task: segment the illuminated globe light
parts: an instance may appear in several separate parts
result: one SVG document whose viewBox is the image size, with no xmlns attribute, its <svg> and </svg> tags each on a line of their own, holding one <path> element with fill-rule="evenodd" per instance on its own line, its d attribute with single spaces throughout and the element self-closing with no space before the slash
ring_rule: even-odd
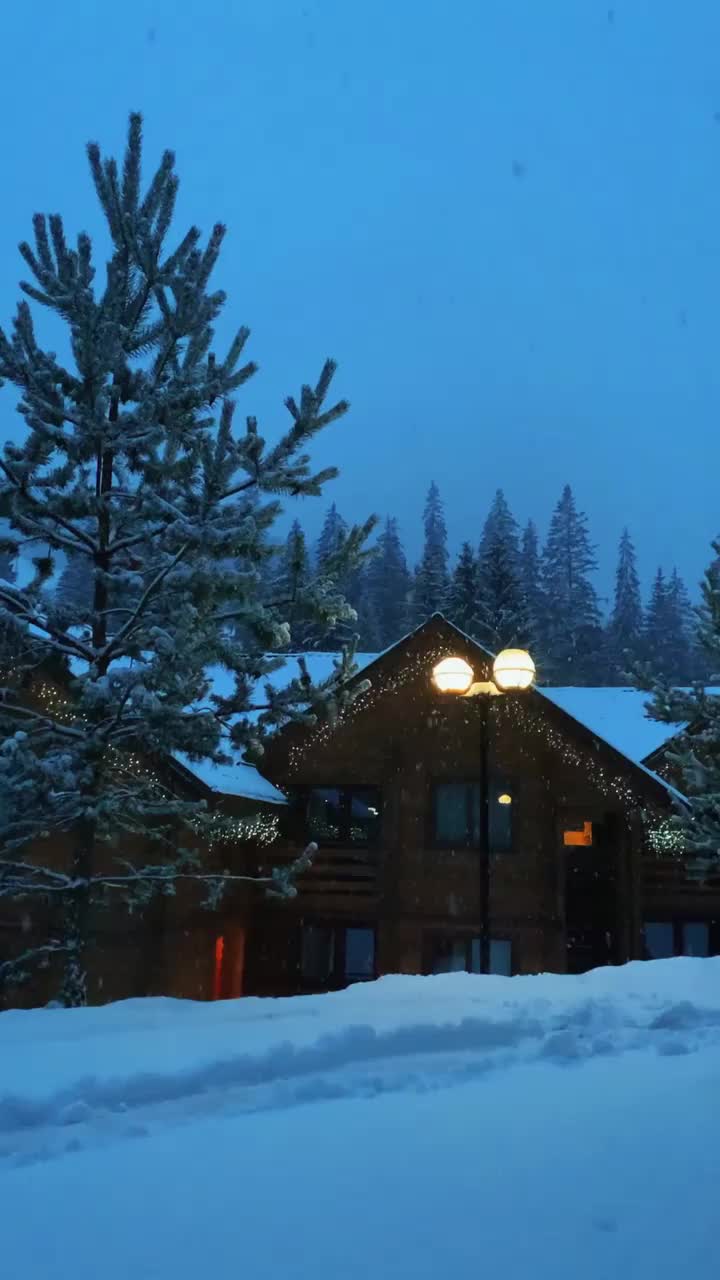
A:
<svg viewBox="0 0 720 1280">
<path fill-rule="evenodd" d="M 432 678 L 434 683 L 440 692 L 449 693 L 465 694 L 469 689 L 473 681 L 474 670 L 466 661 L 459 657 L 448 657 L 439 662 L 433 669 Z"/>
<path fill-rule="evenodd" d="M 521 649 L 507 649 L 500 652 L 494 660 L 493 669 L 493 676 L 495 684 L 503 691 L 524 690 L 530 687 L 535 679 L 535 665 L 529 653 Z"/>
<path fill-rule="evenodd" d="M 508 793 L 500 793 L 497 798 L 499 804 L 503 806 L 512 805 L 512 796 Z"/>
</svg>

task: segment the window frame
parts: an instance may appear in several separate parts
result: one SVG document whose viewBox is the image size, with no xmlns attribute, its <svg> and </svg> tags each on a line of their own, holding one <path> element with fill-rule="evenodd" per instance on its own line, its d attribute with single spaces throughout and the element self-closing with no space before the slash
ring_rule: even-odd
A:
<svg viewBox="0 0 720 1280">
<path fill-rule="evenodd" d="M 496 775 L 490 773 L 488 785 L 488 850 L 491 855 L 502 856 L 508 854 L 514 854 L 517 850 L 516 824 L 515 816 L 520 790 L 519 785 L 506 774 L 500 773 Z M 510 813 L 510 844 L 505 848 L 499 848 L 493 844 L 492 829 L 493 791 L 499 794 L 506 792 L 511 796 Z M 496 803 L 499 810 L 505 807 L 500 805 Z"/>
<path fill-rule="evenodd" d="M 495 774 L 489 773 L 487 789 L 487 815 L 488 849 L 483 851 L 482 840 L 483 783 L 481 778 L 470 776 L 435 778 L 431 781 L 431 799 L 429 811 L 429 821 L 428 844 L 430 848 L 442 850 L 458 850 L 480 852 L 501 856 L 515 853 L 517 848 L 515 811 L 517 807 L 520 787 L 504 773 Z M 477 843 L 471 838 L 462 842 L 438 838 L 438 795 L 440 788 L 448 786 L 465 786 L 468 790 L 466 805 L 467 828 L 471 836 L 473 812 L 472 789 L 477 787 L 479 822 Z M 512 796 L 511 813 L 510 840 L 508 847 L 499 848 L 493 843 L 492 822 L 493 794 L 496 790 L 498 794 L 505 791 Z"/>
<path fill-rule="evenodd" d="M 425 931 L 423 937 L 423 973 L 427 976 L 435 976 L 455 972 L 463 972 L 481 976 L 481 971 L 479 967 L 480 953 L 480 936 L 475 932 L 450 932 L 436 929 Z M 460 943 L 465 946 L 465 968 L 458 969 L 435 970 L 433 958 L 434 948 L 439 941 L 443 941 L 452 945 Z M 489 959 L 492 955 L 492 944 L 505 943 L 510 947 L 510 975 L 496 974 L 491 968 L 486 976 L 512 976 L 515 972 L 515 946 L 512 938 L 491 936 L 489 940 Z M 473 954 L 476 950 L 478 957 L 478 967 L 474 967 Z"/>
<path fill-rule="evenodd" d="M 659 915 L 652 918 L 643 918 L 641 925 L 641 946 L 644 954 L 646 949 L 645 940 L 645 930 L 647 925 L 662 925 L 669 926 L 672 931 L 673 949 L 670 958 L 685 957 L 689 954 L 685 949 L 684 928 L 688 925 L 704 925 L 707 930 L 707 957 L 711 957 L 720 953 L 720 919 L 715 917 L 691 916 L 675 916 Z M 643 955 L 643 959 L 653 959 L 654 957 Z"/>
<path fill-rule="evenodd" d="M 310 839 L 317 843 L 319 848 L 375 849 L 381 845 L 384 809 L 382 788 L 376 783 L 348 783 L 324 782 L 307 786 L 302 793 L 302 809 L 306 831 Z M 339 839 L 324 839 L 313 833 L 310 816 L 310 806 L 313 794 L 322 791 L 337 791 L 341 798 L 340 811 L 341 817 Z M 364 792 L 376 792 L 378 800 L 378 810 L 375 834 L 365 842 L 351 840 L 352 792 Z"/>
<path fill-rule="evenodd" d="M 481 834 L 482 780 L 475 777 L 464 777 L 433 778 L 431 786 L 430 822 L 429 843 L 433 849 L 451 850 L 458 849 L 478 852 L 481 848 Z M 463 841 L 442 839 L 438 835 L 438 799 L 440 787 L 463 786 L 467 789 L 466 800 L 466 829 L 471 835 Z M 472 788 L 477 788 L 480 819 L 478 826 L 478 838 L 476 844 L 472 839 Z"/>
<path fill-rule="evenodd" d="M 378 975 L 378 931 L 376 923 L 365 920 L 352 919 L 339 921 L 313 917 L 301 919 L 299 927 L 298 946 L 298 969 L 300 990 L 306 992 L 319 992 L 327 990 L 338 990 L 357 983 L 374 981 Z M 328 930 L 331 935 L 332 961 L 327 979 L 321 980 L 306 976 L 303 970 L 303 955 L 306 929 Z M 373 937 L 373 961 L 372 970 L 368 975 L 347 974 L 347 932 L 352 929 L 369 931 Z"/>
</svg>

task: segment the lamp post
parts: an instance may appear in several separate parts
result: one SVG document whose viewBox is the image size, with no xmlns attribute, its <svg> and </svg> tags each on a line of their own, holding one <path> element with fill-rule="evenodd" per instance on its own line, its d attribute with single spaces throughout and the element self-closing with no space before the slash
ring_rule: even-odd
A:
<svg viewBox="0 0 720 1280">
<path fill-rule="evenodd" d="M 475 682 L 473 669 L 464 659 L 454 656 L 443 659 L 433 668 L 432 679 L 437 689 L 444 694 L 479 698 L 481 794 L 480 799 L 480 920 L 480 973 L 490 972 L 490 861 L 488 749 L 489 743 L 489 706 L 491 697 L 510 692 L 521 692 L 530 688 L 535 681 L 535 665 L 529 653 L 521 649 L 505 649 L 496 656 L 493 663 L 493 681 Z M 502 803 L 511 803 L 511 797 L 502 796 Z"/>
</svg>

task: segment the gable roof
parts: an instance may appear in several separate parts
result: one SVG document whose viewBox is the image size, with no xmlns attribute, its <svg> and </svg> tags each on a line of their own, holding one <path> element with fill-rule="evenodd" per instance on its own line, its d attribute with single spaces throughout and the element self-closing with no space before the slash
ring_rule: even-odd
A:
<svg viewBox="0 0 720 1280">
<path fill-rule="evenodd" d="M 668 797 L 684 803 L 683 795 L 668 782 L 645 765 L 643 761 L 684 727 L 663 724 L 650 720 L 645 713 L 647 695 L 635 689 L 535 686 L 530 696 L 541 698 L 553 706 L 555 713 L 570 723 L 576 735 L 578 731 L 599 741 Z M 350 682 L 373 677 L 373 668 L 397 658 L 421 633 L 436 630 L 439 640 L 448 641 L 454 634 L 465 648 L 472 648 L 484 663 L 493 662 L 493 654 L 439 613 L 435 613 L 411 632 L 379 654 L 357 653 L 355 659 L 357 669 Z M 340 655 L 334 653 L 302 653 L 312 682 L 327 679 Z M 292 667 L 288 670 L 284 667 L 271 675 L 270 680 L 281 688 L 294 674 Z M 287 654 L 291 665 L 301 655 Z"/>
</svg>

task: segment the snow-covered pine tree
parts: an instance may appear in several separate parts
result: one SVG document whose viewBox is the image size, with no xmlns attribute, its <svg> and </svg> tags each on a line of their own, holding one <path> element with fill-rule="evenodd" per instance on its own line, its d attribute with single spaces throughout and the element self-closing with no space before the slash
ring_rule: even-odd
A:
<svg viewBox="0 0 720 1280">
<path fill-rule="evenodd" d="M 688 727 L 676 738 L 672 752 L 668 752 L 668 762 L 674 770 L 680 789 L 689 801 L 689 807 L 679 806 L 672 820 L 685 851 L 696 856 L 696 871 L 702 874 L 716 872 L 720 863 L 720 698 L 699 682 L 689 690 L 676 687 L 668 677 L 651 680 L 651 672 L 641 686 L 653 694 L 648 710 L 653 718 L 673 725 L 684 724 Z M 698 611 L 698 642 L 705 656 L 710 686 L 720 682 L 720 540 L 712 543 L 715 556 L 705 574 L 701 587 L 702 598 Z"/>
<path fill-rule="evenodd" d="M 77 620 L 82 610 L 91 611 L 93 603 L 94 585 L 91 575 L 88 571 L 87 558 L 74 553 L 67 555 L 65 565 L 58 579 L 55 590 L 56 598 L 70 609 Z"/>
<path fill-rule="evenodd" d="M 347 600 L 354 610 L 357 619 L 355 624 L 358 648 L 366 653 L 378 653 L 382 648 L 382 634 L 372 591 L 371 570 L 375 552 L 377 548 L 377 543 L 366 563 L 360 565 L 348 575 L 347 590 Z"/>
<path fill-rule="evenodd" d="M 545 610 L 541 579 L 541 562 L 538 531 L 534 521 L 529 519 L 522 533 L 519 559 L 520 579 L 529 615 L 532 634 L 537 645 L 542 634 L 543 619 Z"/>
<path fill-rule="evenodd" d="M 646 659 L 655 676 L 659 677 L 665 674 L 669 665 L 665 645 L 665 638 L 667 630 L 667 590 L 664 573 L 661 567 L 658 567 L 653 581 L 645 615 L 644 638 L 644 650 Z"/>
<path fill-rule="evenodd" d="M 400 538 L 397 519 L 388 516 L 378 539 L 376 553 L 369 562 L 367 574 L 367 584 L 377 622 L 379 648 L 383 649 L 395 643 L 407 633 L 409 624 L 409 600 L 412 580 Z"/>
<path fill-rule="evenodd" d="M 667 597 L 670 632 L 669 639 L 672 664 L 678 680 L 690 681 L 700 674 L 699 663 L 702 667 L 696 644 L 697 616 L 692 605 L 686 585 L 678 570 L 674 566 L 667 585 Z"/>
<path fill-rule="evenodd" d="M 420 623 L 436 611 L 442 611 L 446 606 L 449 586 L 448 567 L 447 532 L 442 501 L 436 484 L 432 481 L 427 496 L 423 514 L 424 534 L 424 546 L 422 559 L 416 569 L 413 590 L 413 611 L 416 623 Z"/>
<path fill-rule="evenodd" d="M 623 683 L 643 656 L 643 643 L 644 621 L 639 580 L 636 564 L 636 553 L 629 531 L 625 527 L 620 539 L 615 581 L 614 603 L 608 626 L 608 654 L 610 665 L 610 676 L 613 682 Z"/>
<path fill-rule="evenodd" d="M 674 682 L 691 680 L 697 673 L 698 660 L 697 649 L 694 639 L 694 615 L 684 583 L 675 568 L 668 579 L 659 567 L 653 583 L 646 616 L 645 635 L 645 655 L 647 663 L 656 676 Z"/>
<path fill-rule="evenodd" d="M 0 615 L 0 667 L 11 659 L 13 655 L 13 644 L 14 636 L 13 629 Z M 11 585 L 16 582 L 16 573 L 14 559 L 8 552 L 0 551 L 0 580 Z"/>
<path fill-rule="evenodd" d="M 465 541 L 462 545 L 451 579 L 448 603 L 448 616 L 452 622 L 467 634 L 475 637 L 478 630 L 478 570 L 477 559 L 470 542 Z"/>
<path fill-rule="evenodd" d="M 262 744 L 263 734 L 292 717 L 333 713 L 344 695 L 337 685 L 349 658 L 330 681 L 316 690 L 302 674 L 280 692 L 263 682 L 280 661 L 265 655 L 289 643 L 288 601 L 263 597 L 259 586 L 270 552 L 268 538 L 284 496 L 317 496 L 335 470 L 312 472 L 307 450 L 314 435 L 345 413 L 346 402 L 327 404 L 335 364 L 327 361 L 317 383 L 285 401 L 292 423 L 275 443 L 267 444 L 252 416 L 238 435 L 233 431 L 234 394 L 256 370 L 241 360 L 249 331 L 240 328 L 223 357 L 213 352 L 213 328 L 226 296 L 208 288 L 226 230 L 218 223 L 204 246 L 195 227 L 166 249 L 178 186 L 173 154 L 167 151 L 144 193 L 141 189 L 141 117 L 133 114 L 123 164 L 102 157 L 96 143 L 87 148 L 92 174 L 112 244 L 105 277 L 96 285 L 90 239 L 81 233 L 71 249 L 60 216 L 34 216 L 35 246 L 20 245 L 34 282 L 21 284 L 25 295 L 67 324 L 71 359 L 66 367 L 40 344 L 28 300 L 20 301 L 10 337 L 0 330 L 0 377 L 17 387 L 28 433 L 22 444 L 7 444 L 0 460 L 0 501 L 9 511 L 11 533 L 0 541 L 0 552 L 13 556 L 38 543 L 50 552 L 35 559 L 35 577 L 21 589 L 0 579 L 0 617 L 21 641 L 23 658 L 3 673 L 0 710 L 0 895 L 17 900 L 36 899 L 61 905 L 59 928 L 28 955 L 0 964 L 0 977 L 13 978 L 52 955 L 64 965 L 61 999 L 75 1005 L 86 999 L 85 954 L 91 915 L 117 895 L 134 907 L 186 877 L 206 886 L 213 901 L 233 875 L 205 872 L 199 851 L 233 832 L 221 815 L 167 787 L 154 763 L 177 755 L 223 762 Z M 83 561 L 94 588 L 91 610 L 77 611 L 43 592 L 60 552 Z M 308 585 L 307 600 L 319 622 L 333 627 L 344 605 L 326 582 Z M 236 691 L 223 699 L 214 695 L 206 673 L 214 665 L 233 673 Z M 359 553 L 370 526 L 352 529 L 345 544 L 348 562 Z M 69 864 L 60 868 L 46 851 L 59 836 L 69 845 Z M 293 892 L 292 880 L 279 871 L 271 879 L 277 892 Z M 234 623 L 242 625 L 243 643 L 233 639 Z"/>
<path fill-rule="evenodd" d="M 483 529 L 478 560 L 477 579 L 476 635 L 478 640 L 493 652 L 515 645 L 523 647 L 531 646 L 530 617 L 521 580 L 517 525 L 502 491 L 497 490 Z"/>
<path fill-rule="evenodd" d="M 314 549 L 314 572 L 318 579 L 328 578 L 349 604 L 350 574 L 342 571 L 345 543 L 348 533 L 348 527 L 333 501 L 327 512 Z M 313 641 L 329 649 L 340 650 L 342 646 L 355 641 L 357 634 L 357 617 L 353 605 L 353 613 L 343 620 L 339 620 L 337 626 L 331 629 L 315 627 Z"/>
<path fill-rule="evenodd" d="M 583 684 L 596 682 L 601 664 L 603 641 L 597 597 L 590 578 L 597 565 L 587 528 L 587 517 L 577 510 L 571 488 L 566 484 L 552 516 L 542 560 L 542 586 L 547 602 L 541 644 L 548 676 L 555 683 Z"/>
<path fill-rule="evenodd" d="M 334 501 L 327 511 L 315 548 L 315 564 L 320 570 L 326 564 L 331 562 L 342 548 L 348 531 L 347 524 L 338 511 Z"/>
<path fill-rule="evenodd" d="M 308 606 L 307 592 L 311 577 L 310 557 L 305 534 L 299 520 L 295 517 L 284 543 L 277 556 L 277 565 L 272 588 L 275 598 L 283 603 L 290 631 L 290 648 L 296 652 L 311 648 L 314 618 Z"/>
</svg>

